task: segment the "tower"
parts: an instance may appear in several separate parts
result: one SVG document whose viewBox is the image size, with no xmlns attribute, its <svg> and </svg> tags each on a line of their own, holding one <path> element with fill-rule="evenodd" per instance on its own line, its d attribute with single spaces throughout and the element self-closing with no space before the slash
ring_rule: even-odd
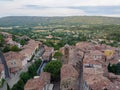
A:
<svg viewBox="0 0 120 90">
<path fill-rule="evenodd" d="M 69 45 L 67 43 L 64 48 L 64 57 L 63 64 L 68 64 L 69 58 Z"/>
</svg>

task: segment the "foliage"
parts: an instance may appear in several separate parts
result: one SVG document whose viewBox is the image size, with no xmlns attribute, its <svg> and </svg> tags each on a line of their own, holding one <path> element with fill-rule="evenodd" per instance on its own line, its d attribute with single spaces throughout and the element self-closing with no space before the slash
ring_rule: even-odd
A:
<svg viewBox="0 0 120 90">
<path fill-rule="evenodd" d="M 10 86 L 9 86 L 7 82 L 7 90 L 11 90 Z"/>
<path fill-rule="evenodd" d="M 109 62 L 108 67 L 108 71 L 118 75 L 120 75 L 120 63 L 114 64 L 110 64 Z"/>
<path fill-rule="evenodd" d="M 1 33 L 0 35 L 0 47 L 2 47 L 4 43 L 4 37 Z"/>
<path fill-rule="evenodd" d="M 63 56 L 61 52 L 55 52 L 54 57 L 55 58 L 58 60 L 61 60 L 62 56 Z"/>
<path fill-rule="evenodd" d="M 5 79 L 1 79 L 0 82 L 0 87 L 2 87 L 5 81 Z"/>
<path fill-rule="evenodd" d="M 9 45 L 6 45 L 3 49 L 2 51 L 5 53 L 11 51 L 17 52 L 21 50 L 18 46 L 15 45 L 10 47 Z"/>
<path fill-rule="evenodd" d="M 11 51 L 15 51 L 16 52 L 22 50 L 18 48 L 19 47 L 15 45 L 10 48 Z"/>
<path fill-rule="evenodd" d="M 25 39 L 21 39 L 20 42 L 21 45 L 25 45 L 26 44 L 26 40 Z"/>
<path fill-rule="evenodd" d="M 13 37 L 15 41 L 16 41 L 22 44 L 23 45 L 27 43 L 27 41 L 21 38 L 19 39 L 16 35 L 21 36 L 25 35 L 31 38 L 36 40 L 41 41 L 46 45 L 51 46 L 49 47 L 54 47 L 55 50 L 58 50 L 66 44 L 66 43 L 70 45 L 74 45 L 78 42 L 83 41 L 92 41 L 92 40 L 98 43 L 106 44 L 115 47 L 119 47 L 120 43 L 120 22 L 120 18 L 96 17 L 90 17 L 84 16 L 82 17 L 51 17 L 53 18 L 47 17 L 48 18 L 44 17 L 8 17 L 1 19 L 4 21 L 3 19 L 11 19 L 10 22 L 10 23 L 5 23 L 13 26 L 11 30 L 7 29 L 3 29 L 2 31 L 8 32 L 16 36 Z M 53 38 L 46 39 L 46 35 L 47 36 L 52 34 Z M 14 24 L 18 26 L 20 27 L 14 27 Z M 24 19 L 24 20 L 21 19 L 25 18 Z M 10 24 L 11 22 L 13 24 Z M 14 19 L 15 21 L 12 20 Z M 16 22 L 19 21 L 18 23 Z M 24 21 L 26 22 L 23 22 Z M 15 22 L 17 23 L 14 23 Z M 21 22 L 23 23 L 20 23 Z"/>
<path fill-rule="evenodd" d="M 12 88 L 12 90 L 24 90 L 24 83 L 22 79 L 20 79 Z"/>
<path fill-rule="evenodd" d="M 37 73 L 37 70 L 41 64 L 42 61 L 39 59 L 37 60 L 30 66 L 29 67 L 27 72 L 22 72 L 20 75 L 20 79 L 12 88 L 12 90 L 24 90 L 24 86 L 27 81 L 31 78 L 32 78 L 37 75 L 36 71 Z M 21 89 L 16 89 L 19 88 Z M 20 87 L 20 85 L 21 85 L 21 86 Z"/>
<path fill-rule="evenodd" d="M 38 74 L 36 72 L 36 67 L 33 63 L 28 69 L 28 73 L 30 74 L 30 77 L 33 77 Z"/>
<path fill-rule="evenodd" d="M 26 83 L 28 79 L 29 81 L 30 77 L 30 76 L 28 72 L 24 72 L 20 74 L 20 78 L 22 79 L 24 83 Z"/>
<path fill-rule="evenodd" d="M 17 42 L 21 44 L 22 45 L 24 45 L 28 43 L 29 39 L 25 38 L 26 39 L 22 38 L 18 38 L 17 36 L 13 35 L 12 36 L 12 40 Z"/>
<path fill-rule="evenodd" d="M 18 38 L 14 35 L 12 35 L 12 40 L 14 41 L 18 41 Z"/>
<path fill-rule="evenodd" d="M 61 62 L 57 60 L 53 61 L 52 61 L 47 64 L 44 69 L 45 72 L 47 72 L 51 73 L 51 78 L 54 82 L 55 81 L 59 80 L 60 76 L 60 70 L 62 66 Z"/>
<path fill-rule="evenodd" d="M 42 61 L 39 59 L 37 61 L 36 59 L 34 63 L 36 67 L 37 70 L 41 64 Z"/>
<path fill-rule="evenodd" d="M 29 26 L 34 26 L 40 24 L 44 26 L 45 25 L 54 24 L 58 25 L 59 24 L 65 25 L 69 24 L 67 25 L 82 24 L 120 24 L 120 18 L 107 17 L 93 16 L 76 16 L 72 17 L 74 16 L 70 17 L 37 17 L 33 16 L 35 17 L 31 16 L 12 16 L 8 17 L 4 17 L 0 19 L 0 26 L 26 26 L 24 25 Z"/>
<path fill-rule="evenodd" d="M 2 51 L 5 53 L 10 51 L 10 46 L 6 45 L 3 49 Z"/>
</svg>

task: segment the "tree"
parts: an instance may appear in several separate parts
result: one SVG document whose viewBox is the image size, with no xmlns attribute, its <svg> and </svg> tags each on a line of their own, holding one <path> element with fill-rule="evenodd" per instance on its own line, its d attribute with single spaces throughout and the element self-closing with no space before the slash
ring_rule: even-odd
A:
<svg viewBox="0 0 120 90">
<path fill-rule="evenodd" d="M 7 82 L 7 90 L 11 90 L 9 85 L 8 84 Z"/>
<path fill-rule="evenodd" d="M 4 38 L 2 34 L 0 34 L 0 47 L 2 47 L 4 43 Z"/>
<path fill-rule="evenodd" d="M 42 61 L 39 59 L 37 61 L 36 59 L 34 63 L 36 67 L 37 70 L 41 64 Z"/>
<path fill-rule="evenodd" d="M 21 45 L 25 45 L 26 43 L 27 42 L 23 39 L 21 39 L 20 42 Z"/>
<path fill-rule="evenodd" d="M 39 68 L 40 65 L 42 61 L 39 59 L 38 60 L 34 60 L 36 61 L 30 66 L 29 67 L 27 72 L 22 72 L 20 75 L 20 79 L 12 88 L 12 90 L 24 90 L 24 86 L 28 79 L 29 80 L 31 78 L 32 78 L 38 74 L 36 73 L 38 68 Z"/>
<path fill-rule="evenodd" d="M 116 65 L 114 63 L 111 67 L 111 72 L 116 73 Z"/>
<path fill-rule="evenodd" d="M 17 41 L 17 37 L 14 35 L 12 35 L 12 39 L 13 41 Z"/>
<path fill-rule="evenodd" d="M 111 65 L 109 62 L 108 67 L 108 71 L 118 75 L 120 75 L 120 63 L 114 64 Z"/>
<path fill-rule="evenodd" d="M 54 57 L 55 58 L 58 60 L 61 60 L 62 56 L 63 56 L 61 52 L 55 52 Z"/>
<path fill-rule="evenodd" d="M 32 78 L 36 75 L 37 75 L 36 71 L 36 67 L 33 63 L 28 69 L 28 72 L 31 78 L 32 76 Z"/>
<path fill-rule="evenodd" d="M 116 66 L 116 74 L 120 75 L 120 63 L 117 63 Z"/>
<path fill-rule="evenodd" d="M 9 46 L 5 46 L 3 50 L 4 54 L 5 52 L 9 52 L 10 51 L 10 47 Z"/>
<path fill-rule="evenodd" d="M 25 84 L 29 78 L 30 79 L 29 73 L 27 72 L 23 72 L 20 74 L 20 77 L 23 81 Z"/>
<path fill-rule="evenodd" d="M 20 79 L 12 88 L 12 90 L 24 90 L 24 84 L 23 80 Z"/>
<path fill-rule="evenodd" d="M 109 62 L 107 69 L 108 67 L 108 71 L 111 72 L 111 64 Z"/>
<path fill-rule="evenodd" d="M 47 72 L 51 73 L 51 79 L 54 81 L 56 81 L 60 79 L 60 70 L 62 66 L 61 62 L 57 60 L 53 61 L 52 61 L 47 64 L 44 69 L 45 72 Z"/>
<path fill-rule="evenodd" d="M 15 51 L 16 52 L 21 50 L 18 48 L 19 47 L 15 45 L 10 48 L 11 51 Z"/>
</svg>

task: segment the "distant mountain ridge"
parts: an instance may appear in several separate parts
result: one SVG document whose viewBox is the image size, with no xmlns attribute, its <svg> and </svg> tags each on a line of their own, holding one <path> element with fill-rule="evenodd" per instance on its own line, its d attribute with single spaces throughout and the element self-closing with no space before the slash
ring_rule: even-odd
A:
<svg viewBox="0 0 120 90">
<path fill-rule="evenodd" d="M 6 17 L 0 18 L 0 26 L 22 26 L 27 25 L 27 26 L 31 25 L 33 26 L 43 24 L 41 25 L 45 25 L 54 24 L 52 25 L 56 24 L 65 25 L 80 24 L 120 24 L 120 17 L 111 17 L 95 16 L 76 16 L 60 17 L 47 17 L 31 16 L 10 16 Z"/>
</svg>

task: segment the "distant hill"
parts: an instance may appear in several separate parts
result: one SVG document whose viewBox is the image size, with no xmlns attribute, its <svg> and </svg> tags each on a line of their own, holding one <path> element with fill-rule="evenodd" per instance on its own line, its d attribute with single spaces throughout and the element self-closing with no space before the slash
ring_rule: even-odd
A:
<svg viewBox="0 0 120 90">
<path fill-rule="evenodd" d="M 25 25 L 29 26 L 31 25 L 33 26 L 42 24 L 40 25 L 50 25 L 48 24 L 55 25 L 55 24 L 58 25 L 56 24 L 67 25 L 82 24 L 120 24 L 120 18 L 118 17 L 110 17 L 94 16 L 77 16 L 61 17 L 46 17 L 30 16 L 8 16 L 10 17 L 6 17 L 0 18 L 0 26 L 24 26 L 22 25 L 26 26 Z"/>
</svg>

